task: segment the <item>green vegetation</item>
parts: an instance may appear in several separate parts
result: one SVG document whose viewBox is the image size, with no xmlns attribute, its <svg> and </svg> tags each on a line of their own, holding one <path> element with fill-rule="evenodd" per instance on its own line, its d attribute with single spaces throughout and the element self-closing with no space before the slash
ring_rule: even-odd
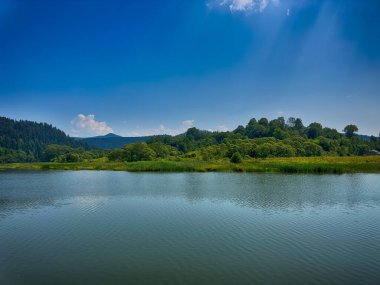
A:
<svg viewBox="0 0 380 285">
<path fill-rule="evenodd" d="M 242 158 L 239 152 L 235 152 L 232 156 L 230 160 L 231 163 L 240 163 L 242 162 Z"/>
<path fill-rule="evenodd" d="M 361 156 L 366 154 L 371 150 L 380 150 L 380 139 L 375 137 L 366 140 L 355 134 L 359 129 L 354 125 L 349 125 L 344 129 L 345 135 L 334 129 L 324 127 L 319 123 L 315 122 L 305 127 L 300 118 L 289 118 L 286 123 L 284 118 L 280 117 L 271 121 L 265 118 L 251 119 L 246 126 L 238 126 L 233 132 L 209 132 L 191 128 L 185 133 L 175 137 L 166 135 L 153 137 L 145 143 L 137 143 L 113 150 L 106 154 L 110 161 L 123 161 L 127 162 L 168 159 L 174 158 L 183 159 L 190 159 L 200 161 L 216 161 L 227 159 L 234 163 L 240 163 L 250 159 L 259 158 L 290 157 L 350 156 Z"/>
<path fill-rule="evenodd" d="M 46 161 L 51 159 L 45 159 L 44 154 L 48 145 L 52 144 L 63 145 L 73 148 L 82 148 L 82 150 L 89 149 L 88 145 L 69 137 L 62 131 L 46 123 L 39 123 L 28 121 L 17 121 L 3 117 L 0 117 L 0 163 L 26 162 Z"/>
<path fill-rule="evenodd" d="M 91 137 L 87 138 L 76 138 L 79 140 L 93 147 L 101 149 L 109 149 L 120 148 L 127 144 L 129 144 L 139 142 L 145 142 L 152 137 L 147 136 L 137 137 L 125 137 L 119 136 L 111 133 L 104 136 Z"/>
<path fill-rule="evenodd" d="M 286 121 L 281 117 L 270 121 L 265 118 L 251 119 L 246 126 L 239 126 L 232 132 L 211 132 L 190 128 L 183 134 L 176 136 L 163 135 L 150 137 L 146 142 L 131 143 L 112 150 L 92 149 L 80 142 L 72 139 L 50 125 L 4 119 L 7 124 L 1 125 L 0 142 L 0 163 L 19 162 L 48 162 L 44 163 L 2 165 L 2 169 L 22 168 L 33 169 L 104 169 L 138 171 L 265 171 L 318 173 L 379 172 L 379 158 L 366 156 L 366 154 L 376 154 L 380 149 L 380 139 L 376 137 L 366 137 L 357 135 L 358 129 L 355 125 L 347 125 L 342 133 L 315 122 L 305 127 L 300 118 L 290 118 Z"/>
<path fill-rule="evenodd" d="M 380 173 L 380 156 L 371 156 L 329 157 L 304 157 L 282 158 L 252 159 L 245 160 L 241 163 L 232 163 L 228 160 L 212 161 L 204 161 L 188 159 L 177 160 L 163 160 L 149 161 L 127 162 L 113 162 L 103 158 L 92 161 L 84 162 L 61 163 L 57 162 L 27 163 L 0 164 L 0 170 L 94 170 L 109 170 L 139 172 L 224 172 L 270 172 L 293 173 L 337 173 L 335 174 L 360 172 L 367 173 Z"/>
</svg>

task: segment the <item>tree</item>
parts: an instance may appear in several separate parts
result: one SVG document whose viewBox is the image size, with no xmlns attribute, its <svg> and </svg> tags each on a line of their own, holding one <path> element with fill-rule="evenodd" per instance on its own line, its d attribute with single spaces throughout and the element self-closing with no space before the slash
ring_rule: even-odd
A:
<svg viewBox="0 0 380 285">
<path fill-rule="evenodd" d="M 156 157 L 156 155 L 155 151 L 150 148 L 146 143 L 134 143 L 132 144 L 127 145 L 122 149 L 124 150 L 123 157 L 126 161 L 130 162 L 137 161 L 147 161 L 151 160 Z"/>
<path fill-rule="evenodd" d="M 268 131 L 270 130 L 264 126 L 259 124 L 255 126 L 251 133 L 252 137 L 251 135 L 252 138 L 259 137 L 264 137 L 268 135 Z"/>
<path fill-rule="evenodd" d="M 66 155 L 66 161 L 69 162 L 77 162 L 81 161 L 80 155 L 76 153 L 70 153 Z"/>
<path fill-rule="evenodd" d="M 282 130 L 277 128 L 277 130 L 276 128 L 273 132 L 273 137 L 274 137 L 280 140 L 284 139 L 287 135 L 287 133 Z"/>
<path fill-rule="evenodd" d="M 355 132 L 358 132 L 358 127 L 356 125 L 350 124 L 345 127 L 343 131 L 344 131 L 347 138 L 351 138 L 353 137 Z"/>
<path fill-rule="evenodd" d="M 237 134 L 239 134 L 244 135 L 245 133 L 245 128 L 241 125 L 239 125 L 233 132 Z"/>
<path fill-rule="evenodd" d="M 124 151 L 121 149 L 114 149 L 116 150 L 112 150 L 108 155 L 108 159 L 112 161 L 123 161 L 124 159 L 123 154 L 124 156 Z"/>
<path fill-rule="evenodd" d="M 274 145 L 275 146 L 274 151 L 274 155 L 277 157 L 290 157 L 295 156 L 295 149 L 292 147 L 288 145 L 282 144 L 284 143 L 279 142 Z"/>
<path fill-rule="evenodd" d="M 289 117 L 287 121 L 287 125 L 289 128 L 293 128 L 295 127 L 295 123 L 296 119 L 293 117 Z"/>
<path fill-rule="evenodd" d="M 157 157 L 160 158 L 164 158 L 173 155 L 173 156 L 178 154 L 178 153 L 177 149 L 171 146 L 166 145 L 160 142 L 156 142 L 148 145 L 156 154 Z"/>
<path fill-rule="evenodd" d="M 257 124 L 257 120 L 254 118 L 253 118 L 249 121 L 248 125 L 253 125 Z M 379 135 L 380 137 L 380 132 Z"/>
<path fill-rule="evenodd" d="M 304 126 L 302 120 L 300 118 L 296 118 L 296 120 L 294 122 L 294 129 L 296 130 L 300 130 L 304 128 Z"/>
<path fill-rule="evenodd" d="M 260 125 L 264 126 L 268 126 L 269 122 L 268 123 L 268 119 L 263 117 L 264 118 L 261 118 L 258 122 Z"/>
<path fill-rule="evenodd" d="M 271 130 L 280 129 L 282 130 L 285 129 L 285 121 L 283 117 L 279 117 L 279 118 L 273 120 L 269 122 L 269 126 Z"/>
<path fill-rule="evenodd" d="M 46 147 L 43 153 L 43 159 L 46 161 L 52 161 L 57 157 L 68 153 L 72 150 L 69 146 L 63 145 L 51 144 Z"/>
<path fill-rule="evenodd" d="M 204 135 L 201 131 L 194 127 L 190 128 L 186 131 L 186 138 L 188 138 L 190 140 L 199 140 L 204 137 Z"/>
<path fill-rule="evenodd" d="M 256 148 L 254 152 L 254 157 L 267 158 L 265 157 L 272 156 L 270 155 L 274 152 L 274 148 L 272 143 L 263 143 Z"/>
<path fill-rule="evenodd" d="M 241 163 L 242 161 L 242 157 L 240 153 L 239 152 L 235 152 L 232 156 L 230 160 L 231 163 Z"/>
<path fill-rule="evenodd" d="M 312 139 L 316 138 L 320 136 L 322 132 L 322 125 L 318 123 L 314 122 L 309 125 L 306 132 L 308 137 L 308 138 Z"/>
<path fill-rule="evenodd" d="M 303 146 L 305 151 L 305 156 L 320 156 L 322 155 L 323 151 L 322 147 L 314 143 L 310 142 L 305 142 Z"/>
</svg>

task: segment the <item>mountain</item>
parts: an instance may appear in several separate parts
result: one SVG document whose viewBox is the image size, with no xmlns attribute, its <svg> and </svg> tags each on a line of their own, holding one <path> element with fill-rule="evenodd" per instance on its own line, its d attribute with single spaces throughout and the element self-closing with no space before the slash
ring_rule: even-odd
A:
<svg viewBox="0 0 380 285">
<path fill-rule="evenodd" d="M 118 138 L 122 137 L 122 136 L 114 134 L 115 133 L 110 133 L 108 134 L 107 134 L 103 136 L 99 136 L 91 137 L 92 138 L 111 138 L 120 137 Z"/>
<path fill-rule="evenodd" d="M 151 136 L 135 137 L 124 137 L 111 133 L 108 134 L 103 136 L 90 137 L 86 138 L 75 138 L 78 140 L 84 142 L 93 147 L 99 148 L 102 149 L 111 149 L 120 148 L 127 144 L 139 142 L 145 142 L 151 138 Z"/>
<path fill-rule="evenodd" d="M 40 123 L 24 120 L 19 121 L 0 116 L 0 163 L 15 162 L 23 162 L 42 161 L 45 148 L 50 144 L 63 145 L 76 148 L 77 147 L 82 147 L 89 150 L 89 147 L 85 142 L 76 140 L 68 136 L 62 131 L 51 125 L 46 123 Z"/>
<path fill-rule="evenodd" d="M 367 135 L 358 135 L 360 138 L 361 139 L 364 141 L 368 141 L 367 142 L 371 140 L 371 136 Z"/>
</svg>

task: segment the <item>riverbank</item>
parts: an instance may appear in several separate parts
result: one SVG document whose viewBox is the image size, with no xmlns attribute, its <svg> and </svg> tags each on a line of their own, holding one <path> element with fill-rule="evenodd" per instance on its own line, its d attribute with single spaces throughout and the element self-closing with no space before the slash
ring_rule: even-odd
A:
<svg viewBox="0 0 380 285">
<path fill-rule="evenodd" d="M 101 170 L 127 171 L 134 172 L 271 172 L 294 173 L 380 173 L 380 156 L 357 156 L 355 157 L 304 157 L 282 158 L 254 159 L 249 159 L 245 160 L 241 163 L 235 164 L 231 163 L 227 160 L 219 161 L 207 161 L 185 160 L 176 161 L 170 160 L 133 162 L 116 162 L 94 161 L 71 163 L 57 163 L 53 162 L 37 163 L 24 163 L 0 164 L 0 170 Z"/>
</svg>

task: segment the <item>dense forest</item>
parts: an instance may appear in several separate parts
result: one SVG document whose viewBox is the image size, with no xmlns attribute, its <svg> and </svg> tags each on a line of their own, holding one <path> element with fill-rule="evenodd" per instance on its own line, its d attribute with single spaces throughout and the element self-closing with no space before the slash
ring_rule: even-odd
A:
<svg viewBox="0 0 380 285">
<path fill-rule="evenodd" d="M 324 127 L 319 123 L 314 122 L 306 127 L 300 118 L 289 118 L 286 122 L 283 116 L 270 121 L 265 118 L 257 119 L 251 119 L 246 126 L 238 126 L 233 132 L 212 132 L 202 131 L 195 128 L 188 129 L 186 133 L 175 137 L 171 136 L 157 136 L 153 137 L 145 143 L 127 145 L 123 148 L 111 151 L 108 155 L 109 160 L 120 161 L 131 161 L 148 160 L 172 157 L 205 160 L 216 160 L 228 158 L 233 162 L 239 162 L 245 158 L 290 157 L 298 156 L 302 157 L 327 155 L 332 156 L 366 155 L 375 150 L 380 151 L 380 139 L 373 136 L 366 140 L 356 134 L 358 130 L 357 125 L 347 125 L 341 134 L 335 129 Z"/>
<path fill-rule="evenodd" d="M 89 149 L 88 145 L 82 142 L 74 140 L 68 136 L 62 131 L 46 123 L 40 123 L 22 120 L 18 121 L 3 117 L 0 117 L 0 163 L 23 162 L 31 162 L 49 160 L 49 157 L 45 157 L 47 147 L 50 145 L 63 145 L 69 148 L 74 148 L 78 151 L 84 152 Z"/>
<path fill-rule="evenodd" d="M 319 123 L 315 122 L 305 127 L 300 118 L 289 118 L 286 122 L 283 116 L 270 121 L 265 118 L 257 119 L 251 119 L 246 126 L 238 126 L 235 130 L 228 132 L 211 132 L 190 128 L 183 134 L 176 136 L 163 135 L 150 137 L 147 141 L 128 144 L 120 148 L 111 150 L 91 149 L 84 143 L 69 137 L 63 132 L 47 124 L 24 121 L 16 121 L 0 117 L 0 163 L 42 161 L 73 162 L 98 160 L 111 161 L 123 161 L 128 162 L 166 159 L 167 160 L 229 160 L 236 163 L 249 158 L 291 157 L 330 156 L 358 156 L 377 153 L 380 149 L 380 137 L 365 137 L 357 135 L 358 129 L 357 125 L 347 125 L 342 133 L 332 128 L 324 127 Z"/>
</svg>

